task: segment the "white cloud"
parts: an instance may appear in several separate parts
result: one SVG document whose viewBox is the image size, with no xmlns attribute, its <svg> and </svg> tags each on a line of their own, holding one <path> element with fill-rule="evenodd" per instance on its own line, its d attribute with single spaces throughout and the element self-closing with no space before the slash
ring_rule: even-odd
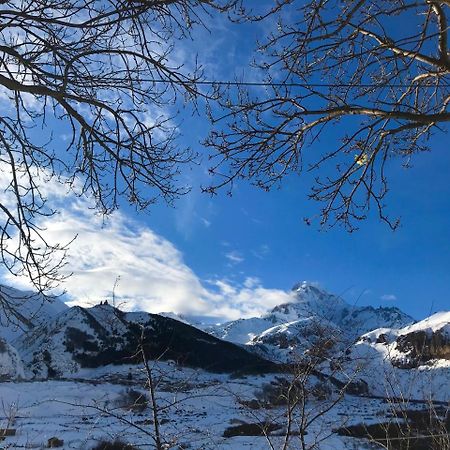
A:
<svg viewBox="0 0 450 450">
<path fill-rule="evenodd" d="M 253 255 L 259 259 L 264 259 L 270 252 L 270 247 L 266 244 L 261 244 L 257 249 L 252 251 Z"/>
<path fill-rule="evenodd" d="M 45 185 L 45 194 L 49 196 L 50 203 L 59 205 L 60 214 L 45 219 L 40 224 L 45 230 L 45 235 L 50 243 L 67 242 L 77 235 L 70 247 L 66 272 L 73 272 L 63 286 L 67 291 L 71 304 L 90 306 L 106 298 L 111 298 L 113 289 L 117 303 L 129 310 L 144 310 L 152 312 L 171 311 L 184 314 L 203 315 L 233 319 L 261 314 L 277 304 L 292 300 L 288 294 L 281 290 L 264 288 L 257 278 L 247 278 L 241 285 L 225 280 L 202 281 L 184 261 L 182 253 L 169 241 L 145 226 L 116 211 L 105 220 L 91 209 L 92 205 L 87 199 L 67 194 L 67 187 L 53 181 Z M 10 283 L 27 286 L 27 281 L 4 273 L 4 278 Z M 240 254 L 232 252 L 230 260 L 242 261 Z"/>
<path fill-rule="evenodd" d="M 397 296 L 393 294 L 385 294 L 381 296 L 380 299 L 384 301 L 395 301 L 397 300 Z"/>
<path fill-rule="evenodd" d="M 239 252 L 235 250 L 234 250 L 225 254 L 225 257 L 233 264 L 238 264 L 244 261 L 245 260 L 242 254 Z"/>
<path fill-rule="evenodd" d="M 203 225 L 207 228 L 209 228 L 211 225 L 211 221 L 210 221 L 205 218 L 201 217 L 201 221 Z"/>
<path fill-rule="evenodd" d="M 277 305 L 294 301 L 292 294 L 276 289 L 268 289 L 263 287 L 257 278 L 249 277 L 240 285 L 233 284 L 227 280 L 210 281 L 210 284 L 218 288 L 216 301 L 220 301 L 223 305 L 222 309 L 223 314 L 233 319 L 241 317 L 251 317 L 258 316 Z"/>
</svg>

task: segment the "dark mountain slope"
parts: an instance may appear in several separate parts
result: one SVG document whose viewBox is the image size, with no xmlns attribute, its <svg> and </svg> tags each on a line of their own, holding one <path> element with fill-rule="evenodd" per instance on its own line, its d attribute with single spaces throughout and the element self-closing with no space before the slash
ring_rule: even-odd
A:
<svg viewBox="0 0 450 450">
<path fill-rule="evenodd" d="M 110 364 L 141 363 L 142 359 L 139 351 L 141 342 L 148 359 L 173 360 L 181 365 L 198 368 L 214 372 L 231 372 L 251 373 L 277 371 L 278 366 L 232 343 L 223 341 L 189 325 L 170 318 L 148 313 L 126 313 L 108 305 L 99 305 L 92 308 L 73 307 L 45 325 L 39 327 L 17 339 L 16 345 L 24 360 L 26 369 L 38 377 L 55 377 L 77 372 L 81 368 L 92 368 Z"/>
</svg>

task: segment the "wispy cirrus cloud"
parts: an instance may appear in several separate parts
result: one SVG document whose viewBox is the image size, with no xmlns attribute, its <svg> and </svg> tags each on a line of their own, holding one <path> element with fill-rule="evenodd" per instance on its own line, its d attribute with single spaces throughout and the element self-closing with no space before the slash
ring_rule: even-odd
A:
<svg viewBox="0 0 450 450">
<path fill-rule="evenodd" d="M 253 250 L 252 253 L 255 257 L 262 260 L 263 259 L 268 256 L 270 252 L 270 248 L 268 244 L 261 244 L 258 248 Z"/>
<path fill-rule="evenodd" d="M 231 250 L 233 251 L 228 252 L 225 254 L 225 258 L 228 259 L 231 264 L 237 264 L 241 263 L 245 261 L 245 259 L 242 254 L 242 253 L 236 250 Z"/>
<path fill-rule="evenodd" d="M 384 295 L 380 296 L 380 299 L 384 301 L 395 301 L 397 300 L 397 296 L 393 294 L 382 294 Z"/>
<path fill-rule="evenodd" d="M 204 226 L 204 227 L 209 228 L 211 226 L 212 222 L 209 220 L 203 217 L 201 217 L 201 221 Z"/>
</svg>

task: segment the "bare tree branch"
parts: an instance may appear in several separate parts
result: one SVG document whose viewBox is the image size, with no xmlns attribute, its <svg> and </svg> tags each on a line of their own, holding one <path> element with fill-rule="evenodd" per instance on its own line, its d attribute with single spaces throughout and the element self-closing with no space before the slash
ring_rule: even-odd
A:
<svg viewBox="0 0 450 450">
<path fill-rule="evenodd" d="M 167 0 L 102 2 L 95 0 L 70 1 L 43 0 L 22 2 L 2 1 L 0 7 L 0 93 L 2 104 L 0 116 L 0 175 L 5 194 L 0 207 L 0 254 L 6 268 L 14 275 L 27 275 L 38 290 L 45 291 L 54 287 L 64 278 L 60 270 L 65 262 L 67 244 L 53 245 L 45 241 L 45 233 L 39 229 L 40 219 L 53 215 L 55 211 L 48 206 L 43 184 L 56 178 L 79 195 L 86 194 L 94 197 L 101 212 L 107 214 L 117 208 L 122 197 L 140 209 L 145 209 L 160 198 L 169 203 L 190 189 L 178 182 L 180 166 L 193 161 L 197 155 L 178 141 L 177 113 L 188 101 L 195 111 L 197 99 L 211 100 L 214 94 L 198 89 L 197 82 L 203 79 L 203 69 L 192 55 L 180 62 L 176 46 L 178 41 L 190 39 L 193 27 L 202 25 L 212 12 L 224 12 L 232 7 L 236 0 Z"/>
<path fill-rule="evenodd" d="M 280 3 L 267 13 L 254 14 L 243 10 L 239 21 L 259 21 L 276 16 L 276 27 L 259 47 L 255 65 L 264 75 L 269 87 L 264 91 L 257 88 L 233 90 L 223 100 L 221 109 L 212 111 L 211 117 L 214 129 L 204 143 L 213 149 L 211 173 L 217 177 L 204 190 L 213 194 L 226 185 L 231 190 L 236 180 L 245 179 L 266 190 L 279 183 L 288 173 L 316 172 L 309 197 L 321 203 L 320 224 L 330 226 L 342 223 L 350 232 L 356 228 L 358 221 L 365 219 L 373 206 L 381 219 L 394 229 L 399 222 L 387 214 L 384 200 L 388 191 L 387 166 L 395 158 L 402 158 L 406 167 L 414 155 L 427 150 L 430 137 L 445 130 L 449 121 L 450 75 L 448 28 L 449 3 L 430 0 L 360 1 L 326 1 L 314 0 L 306 2 L 294 1 Z M 334 150 L 324 145 L 324 138 L 337 140 Z M 305 150 L 310 147 L 314 148 L 313 153 Z"/>
</svg>

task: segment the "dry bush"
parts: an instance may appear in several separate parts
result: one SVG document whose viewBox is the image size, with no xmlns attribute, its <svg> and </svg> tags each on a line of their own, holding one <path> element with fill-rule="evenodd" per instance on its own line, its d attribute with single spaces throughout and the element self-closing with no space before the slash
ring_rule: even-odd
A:
<svg viewBox="0 0 450 450">
<path fill-rule="evenodd" d="M 115 403 L 117 407 L 137 413 L 143 412 L 148 406 L 149 401 L 147 395 L 137 390 L 129 388 L 122 392 L 116 400 Z"/>
<path fill-rule="evenodd" d="M 138 448 L 130 444 L 124 443 L 125 442 L 119 440 L 109 441 L 104 440 L 104 441 L 99 442 L 92 450 L 139 450 Z"/>
</svg>

